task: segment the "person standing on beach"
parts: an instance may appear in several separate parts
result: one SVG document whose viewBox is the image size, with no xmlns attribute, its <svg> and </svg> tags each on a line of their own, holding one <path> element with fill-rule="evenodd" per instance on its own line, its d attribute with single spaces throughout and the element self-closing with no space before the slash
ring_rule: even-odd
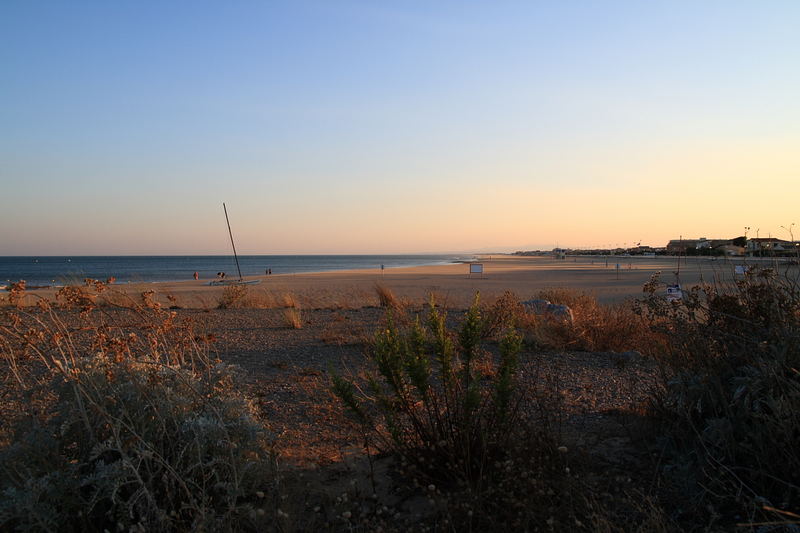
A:
<svg viewBox="0 0 800 533">
<path fill-rule="evenodd" d="M 195 280 L 199 280 L 199 274 L 196 270 L 193 275 L 194 279 Z"/>
</svg>

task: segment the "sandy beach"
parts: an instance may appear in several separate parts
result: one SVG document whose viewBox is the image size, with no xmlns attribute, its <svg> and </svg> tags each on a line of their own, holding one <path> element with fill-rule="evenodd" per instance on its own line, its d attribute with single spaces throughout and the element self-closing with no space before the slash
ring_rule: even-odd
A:
<svg viewBox="0 0 800 533">
<path fill-rule="evenodd" d="M 261 308 L 280 307 L 279 302 L 289 294 L 303 309 L 354 308 L 377 305 L 376 284 L 384 285 L 405 303 L 420 304 L 434 294 L 439 302 L 457 308 L 465 308 L 478 290 L 485 299 L 492 299 L 509 290 L 522 299 L 531 298 L 540 290 L 558 287 L 569 288 L 592 293 L 603 303 L 619 302 L 642 295 L 642 287 L 655 274 L 660 273 L 661 282 L 674 284 L 678 270 L 678 257 L 578 256 L 560 260 L 549 257 L 531 257 L 508 255 L 482 256 L 483 274 L 469 274 L 469 265 L 464 263 L 401 268 L 350 270 L 319 273 L 286 274 L 245 278 L 261 282 L 248 287 L 248 302 L 243 306 Z M 210 286 L 208 279 L 179 282 L 115 284 L 112 292 L 117 298 L 127 295 L 138 300 L 142 292 L 155 290 L 155 296 L 164 305 L 203 309 L 216 307 L 225 287 Z M 753 258 L 680 258 L 679 281 L 685 289 L 701 282 L 727 282 L 734 279 L 734 265 L 755 264 Z M 37 296 L 53 298 L 56 288 L 31 290 L 26 303 L 33 303 Z"/>
</svg>

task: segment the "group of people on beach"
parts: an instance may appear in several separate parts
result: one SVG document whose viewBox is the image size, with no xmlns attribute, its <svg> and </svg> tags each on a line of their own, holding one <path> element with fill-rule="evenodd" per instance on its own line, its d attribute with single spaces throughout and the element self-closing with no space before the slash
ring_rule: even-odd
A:
<svg viewBox="0 0 800 533">
<path fill-rule="evenodd" d="M 223 272 L 218 272 L 216 276 L 218 280 L 219 279 L 224 279 L 225 277 L 225 273 Z M 199 272 L 195 271 L 193 274 L 194 281 L 195 280 L 199 280 Z"/>
<path fill-rule="evenodd" d="M 226 275 L 225 272 L 217 272 L 216 276 L 218 280 L 224 280 Z M 194 280 L 199 280 L 199 272 L 195 271 L 193 275 Z"/>
<path fill-rule="evenodd" d="M 216 276 L 218 280 L 224 280 L 227 273 L 223 272 L 218 272 Z M 193 275 L 194 280 L 199 280 L 199 272 L 195 271 Z M 272 273 L 272 269 L 268 267 L 265 271 L 265 275 L 271 275 Z"/>
</svg>

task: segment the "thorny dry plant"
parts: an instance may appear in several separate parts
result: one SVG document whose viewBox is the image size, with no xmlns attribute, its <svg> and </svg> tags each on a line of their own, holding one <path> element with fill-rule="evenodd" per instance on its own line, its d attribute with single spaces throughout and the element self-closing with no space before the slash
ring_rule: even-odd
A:
<svg viewBox="0 0 800 533">
<path fill-rule="evenodd" d="M 40 298 L 35 307 L 4 310 L 0 327 L 0 354 L 14 385 L 15 396 L 5 398 L 20 407 L 12 428 L 7 420 L 2 429 L 10 443 L 0 450 L 0 529 L 83 530 L 87 528 L 144 530 L 258 529 L 278 519 L 262 494 L 273 487 L 271 440 L 255 417 L 251 405 L 233 386 L 231 370 L 211 356 L 210 337 L 196 334 L 192 321 L 178 321 L 175 312 L 163 310 L 150 292 L 143 294 L 141 303 L 131 300 L 125 309 L 98 308 L 95 296 L 109 289 L 105 283 L 87 279 L 84 286 L 59 289 L 55 303 Z M 25 299 L 24 284 L 17 284 L 15 298 Z M 33 397 L 41 401 L 35 407 L 26 401 Z"/>
</svg>

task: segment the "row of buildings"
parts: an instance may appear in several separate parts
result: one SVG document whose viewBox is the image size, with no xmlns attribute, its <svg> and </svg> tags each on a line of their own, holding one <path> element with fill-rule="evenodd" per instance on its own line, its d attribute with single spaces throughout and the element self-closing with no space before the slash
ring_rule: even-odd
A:
<svg viewBox="0 0 800 533">
<path fill-rule="evenodd" d="M 665 248 L 666 253 L 674 255 L 680 254 L 693 255 L 762 256 L 796 256 L 800 251 L 800 242 L 794 241 L 788 241 L 770 237 L 766 238 L 753 238 L 739 237 L 732 239 L 709 239 L 702 237 L 698 239 L 672 239 Z"/>
<path fill-rule="evenodd" d="M 731 239 L 708 239 L 704 237 L 696 239 L 673 239 L 664 247 L 655 247 L 639 245 L 628 248 L 596 249 L 578 249 L 556 248 L 552 250 L 518 251 L 513 255 L 532 256 L 538 255 L 547 256 L 553 255 L 560 259 L 564 259 L 568 255 L 641 255 L 645 256 L 666 255 L 739 256 L 790 257 L 800 257 L 800 241 L 788 241 L 770 237 L 764 238 L 749 238 L 742 236 Z"/>
</svg>

